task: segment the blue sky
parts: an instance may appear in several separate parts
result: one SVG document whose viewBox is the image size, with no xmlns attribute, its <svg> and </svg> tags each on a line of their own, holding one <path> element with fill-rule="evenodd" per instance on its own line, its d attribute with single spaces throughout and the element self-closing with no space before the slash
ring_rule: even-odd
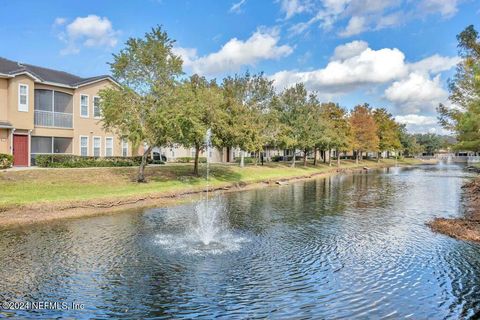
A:
<svg viewBox="0 0 480 320">
<path fill-rule="evenodd" d="M 177 41 L 176 52 L 184 57 L 186 74 L 195 72 L 220 79 L 226 75 L 244 71 L 263 72 L 274 79 L 278 90 L 301 81 L 322 100 L 335 101 L 348 108 L 360 103 L 368 102 L 375 107 L 385 107 L 414 132 L 441 131 L 435 120 L 435 107 L 440 102 L 448 104 L 446 82 L 453 74 L 455 65 L 458 61 L 455 36 L 470 24 L 476 24 L 479 18 L 480 2 L 472 0 L 276 0 L 269 1 L 239 0 L 228 1 L 202 0 L 87 1 L 22 1 L 0 0 L 0 35 L 1 39 L 0 56 L 14 60 L 64 70 L 84 77 L 108 73 L 112 53 L 118 52 L 128 38 L 141 36 L 152 27 L 159 24 Z"/>
</svg>

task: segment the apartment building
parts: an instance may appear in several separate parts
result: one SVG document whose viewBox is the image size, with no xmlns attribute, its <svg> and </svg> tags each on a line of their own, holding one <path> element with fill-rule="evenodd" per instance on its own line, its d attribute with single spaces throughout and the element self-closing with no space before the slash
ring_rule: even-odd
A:
<svg viewBox="0 0 480 320">
<path fill-rule="evenodd" d="M 136 152 L 129 143 L 114 134 L 103 129 L 100 117 L 99 98 L 98 93 L 104 87 L 117 85 L 114 79 L 107 75 L 84 78 L 68 73 L 0 58 L 0 153 L 14 154 L 14 166 L 29 166 L 34 164 L 35 156 L 39 154 L 68 154 L 99 157 L 108 156 L 130 156 Z"/>
</svg>

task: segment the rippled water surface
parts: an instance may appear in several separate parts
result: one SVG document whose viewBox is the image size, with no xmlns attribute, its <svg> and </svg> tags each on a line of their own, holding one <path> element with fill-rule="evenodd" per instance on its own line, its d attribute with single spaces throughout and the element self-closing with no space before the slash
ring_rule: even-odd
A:
<svg viewBox="0 0 480 320">
<path fill-rule="evenodd" d="M 439 165 L 371 172 L 367 174 L 346 175 L 255 190 L 226 194 L 215 202 L 225 214 L 223 223 L 231 227 L 216 250 L 204 250 L 188 239 L 195 203 L 140 212 L 58 222 L 52 224 L 0 231 L 0 301 L 59 301 L 83 303 L 85 310 L 0 311 L 0 316 L 51 318 L 60 316 L 80 318 L 190 318 L 194 317 L 249 318 L 410 318 L 414 319 L 475 318 L 480 317 L 480 246 L 432 233 L 424 223 L 435 216 L 457 216 L 462 214 L 461 186 L 469 176 L 460 166 Z"/>
</svg>

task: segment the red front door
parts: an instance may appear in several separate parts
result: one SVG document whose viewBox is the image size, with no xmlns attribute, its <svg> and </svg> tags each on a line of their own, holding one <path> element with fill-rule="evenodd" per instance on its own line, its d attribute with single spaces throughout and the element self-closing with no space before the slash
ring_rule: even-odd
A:
<svg viewBox="0 0 480 320">
<path fill-rule="evenodd" d="M 26 135 L 13 135 L 13 150 L 14 162 L 14 166 L 28 166 L 28 153 L 29 155 L 28 149 L 29 151 L 28 142 L 28 136 Z"/>
</svg>

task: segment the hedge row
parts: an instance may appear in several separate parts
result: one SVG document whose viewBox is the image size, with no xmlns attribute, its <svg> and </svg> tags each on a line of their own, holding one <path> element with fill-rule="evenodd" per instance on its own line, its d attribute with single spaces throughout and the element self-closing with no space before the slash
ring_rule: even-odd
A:
<svg viewBox="0 0 480 320">
<path fill-rule="evenodd" d="M 1 154 L 0 152 L 0 169 L 6 169 L 12 167 L 13 163 L 13 156 L 8 154 Z"/>
<path fill-rule="evenodd" d="M 187 163 L 194 162 L 194 157 L 179 157 L 175 159 L 176 162 L 181 163 Z M 205 157 L 199 157 L 199 163 L 205 163 L 207 162 L 207 158 Z"/>
<path fill-rule="evenodd" d="M 87 157 L 71 155 L 37 155 L 35 158 L 35 164 L 40 167 L 57 168 L 71 168 L 94 167 L 119 167 L 138 166 L 141 162 L 141 156 L 129 157 Z M 153 161 L 149 160 L 149 163 L 164 163 L 160 161 Z"/>
</svg>

